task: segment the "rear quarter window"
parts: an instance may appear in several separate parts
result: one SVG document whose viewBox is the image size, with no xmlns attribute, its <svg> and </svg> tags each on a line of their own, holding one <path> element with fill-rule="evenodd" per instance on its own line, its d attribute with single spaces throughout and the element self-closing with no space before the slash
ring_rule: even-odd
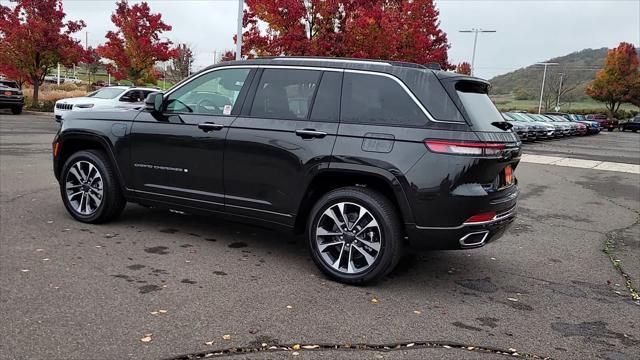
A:
<svg viewBox="0 0 640 360">
<path fill-rule="evenodd" d="M 456 94 L 460 102 L 463 107 L 468 119 L 474 130 L 479 131 L 503 131 L 491 123 L 504 121 L 502 116 L 491 100 L 488 95 L 488 85 L 484 83 L 472 81 L 458 81 L 455 85 Z"/>
<path fill-rule="evenodd" d="M 386 76 L 373 74 L 365 74 L 345 72 L 343 81 L 340 122 L 362 124 L 419 127 L 426 125 L 428 119 L 417 104 L 397 81 Z"/>
</svg>

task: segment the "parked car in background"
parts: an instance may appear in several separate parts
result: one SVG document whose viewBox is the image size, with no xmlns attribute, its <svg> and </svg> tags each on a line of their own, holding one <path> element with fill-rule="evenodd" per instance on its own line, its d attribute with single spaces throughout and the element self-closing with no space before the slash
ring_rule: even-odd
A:
<svg viewBox="0 0 640 360">
<path fill-rule="evenodd" d="M 64 117 L 70 112 L 80 111 L 140 109 L 144 106 L 144 101 L 148 94 L 159 91 L 158 89 L 137 87 L 115 86 L 110 87 L 105 87 L 94 92 L 84 97 L 71 98 L 58 100 L 55 104 L 54 109 L 54 116 L 57 121 L 64 120 Z"/>
<path fill-rule="evenodd" d="M 103 80 L 99 80 L 95 82 L 91 85 L 97 88 L 103 87 L 107 86 L 107 83 Z"/>
<path fill-rule="evenodd" d="M 610 132 L 617 128 L 619 123 L 617 119 L 614 118 L 610 119 L 605 115 L 603 114 L 588 114 L 590 115 L 586 115 L 586 119 L 599 122 L 602 129 L 606 129 Z"/>
<path fill-rule="evenodd" d="M 556 115 L 562 117 L 570 122 L 578 124 L 578 131 L 579 135 L 585 135 L 594 133 L 599 132 L 599 126 L 597 122 L 587 121 L 586 120 L 583 115 L 579 115 L 560 112 L 548 112 L 544 115 Z M 579 120 L 578 116 L 581 117 Z"/>
<path fill-rule="evenodd" d="M 580 114 L 568 114 L 565 117 L 574 122 L 578 122 L 586 125 L 588 134 L 596 134 L 600 132 L 601 130 L 600 123 L 596 121 L 587 120 L 585 116 Z"/>
<path fill-rule="evenodd" d="M 569 127 L 571 136 L 579 135 L 580 133 L 580 126 L 576 123 L 570 121 L 564 117 L 559 115 L 551 115 L 545 114 L 544 116 L 551 117 L 554 121 L 562 123 Z M 586 128 L 583 124 L 582 128 L 584 132 L 585 134 L 586 132 Z"/>
<path fill-rule="evenodd" d="M 567 136 L 570 134 L 570 130 L 568 126 L 562 124 L 550 118 L 540 114 L 536 114 L 524 113 L 523 115 L 528 117 L 534 121 L 544 122 L 551 125 L 555 127 L 554 137 L 558 138 L 561 137 Z"/>
<path fill-rule="evenodd" d="M 76 220 L 86 223 L 106 222 L 121 214 L 127 201 L 192 213 L 219 214 L 232 218 L 304 233 L 313 261 L 328 276 L 344 283 L 359 284 L 373 281 L 387 275 L 400 261 L 404 248 L 468 249 L 481 247 L 503 235 L 515 218 L 519 190 L 514 173 L 521 159 L 521 142 L 488 97 L 489 82 L 468 76 L 433 70 L 418 64 L 365 60 L 286 57 L 224 62 L 202 71 L 164 93 L 149 94 L 142 111 L 72 112 L 57 132 L 53 145 L 53 167 L 64 206 Z"/>
<path fill-rule="evenodd" d="M 630 119 L 625 122 L 619 124 L 619 130 L 622 131 L 630 130 L 634 132 L 637 132 L 640 128 L 640 114 L 639 114 L 634 117 Z"/>
<path fill-rule="evenodd" d="M 533 128 L 529 123 L 516 120 L 506 115 L 506 113 L 502 113 L 503 118 L 507 121 L 513 125 L 512 129 L 518 136 L 522 141 L 535 140 L 536 138 L 535 130 Z M 531 136 L 529 135 L 531 131 Z"/>
<path fill-rule="evenodd" d="M 508 112 L 503 114 L 512 119 L 532 124 L 538 126 L 537 139 L 551 139 L 555 137 L 556 129 L 554 125 L 548 123 L 535 120 L 524 113 L 516 112 Z"/>
<path fill-rule="evenodd" d="M 76 77 L 64 77 L 64 83 L 71 83 L 77 85 L 79 85 L 83 83 L 83 81 Z"/>
<path fill-rule="evenodd" d="M 13 114 L 17 115 L 21 113 L 24 106 L 24 96 L 22 92 L 17 83 L 17 82 L 9 80 L 0 80 L 0 109 L 10 109 Z"/>
</svg>

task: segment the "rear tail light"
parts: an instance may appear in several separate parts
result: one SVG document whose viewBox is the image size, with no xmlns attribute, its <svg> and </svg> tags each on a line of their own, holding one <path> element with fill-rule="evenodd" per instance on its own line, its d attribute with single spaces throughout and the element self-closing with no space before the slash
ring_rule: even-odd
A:
<svg viewBox="0 0 640 360">
<path fill-rule="evenodd" d="M 473 223 L 477 223 L 489 221 L 495 218 L 496 214 L 496 212 L 486 212 L 488 213 L 484 213 L 472 216 L 465 221 L 465 224 Z"/>
<path fill-rule="evenodd" d="M 441 140 L 425 140 L 424 142 L 428 149 L 433 152 L 457 155 L 491 156 L 500 154 L 505 148 L 505 144 L 499 143 L 469 142 Z"/>
</svg>

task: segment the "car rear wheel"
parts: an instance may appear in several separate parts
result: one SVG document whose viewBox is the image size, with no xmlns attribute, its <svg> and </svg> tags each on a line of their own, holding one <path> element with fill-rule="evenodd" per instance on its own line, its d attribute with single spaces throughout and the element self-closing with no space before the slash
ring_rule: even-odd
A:
<svg viewBox="0 0 640 360">
<path fill-rule="evenodd" d="M 103 152 L 95 150 L 88 150 L 75 153 L 68 158 L 63 167 L 60 178 L 60 188 L 62 199 L 67 210 L 76 220 L 87 223 L 100 223 L 108 221 L 118 216 L 122 211 L 126 203 L 116 177 L 114 168 L 109 160 Z"/>
<path fill-rule="evenodd" d="M 22 113 L 22 109 L 24 109 L 20 106 L 15 106 L 17 107 L 12 107 L 11 110 L 12 114 L 17 115 L 21 114 Z"/>
<path fill-rule="evenodd" d="M 394 206 L 386 197 L 370 189 L 358 187 L 348 187 L 334 190 L 326 194 L 319 200 L 311 211 L 309 225 L 307 230 L 309 247 L 315 264 L 328 276 L 340 282 L 351 284 L 361 284 L 380 279 L 395 267 L 401 255 L 402 233 L 399 219 Z"/>
</svg>

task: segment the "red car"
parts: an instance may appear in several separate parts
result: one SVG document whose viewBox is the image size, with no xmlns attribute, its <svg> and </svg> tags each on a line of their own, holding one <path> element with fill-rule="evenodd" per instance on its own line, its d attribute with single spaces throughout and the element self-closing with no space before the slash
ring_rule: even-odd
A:
<svg viewBox="0 0 640 360">
<path fill-rule="evenodd" d="M 606 129 L 610 132 L 614 130 L 614 129 L 618 127 L 618 120 L 614 118 L 612 119 L 608 118 L 606 115 L 600 114 L 590 114 L 586 116 L 586 119 L 592 121 L 596 121 L 601 124 L 600 125 L 602 129 Z"/>
</svg>

